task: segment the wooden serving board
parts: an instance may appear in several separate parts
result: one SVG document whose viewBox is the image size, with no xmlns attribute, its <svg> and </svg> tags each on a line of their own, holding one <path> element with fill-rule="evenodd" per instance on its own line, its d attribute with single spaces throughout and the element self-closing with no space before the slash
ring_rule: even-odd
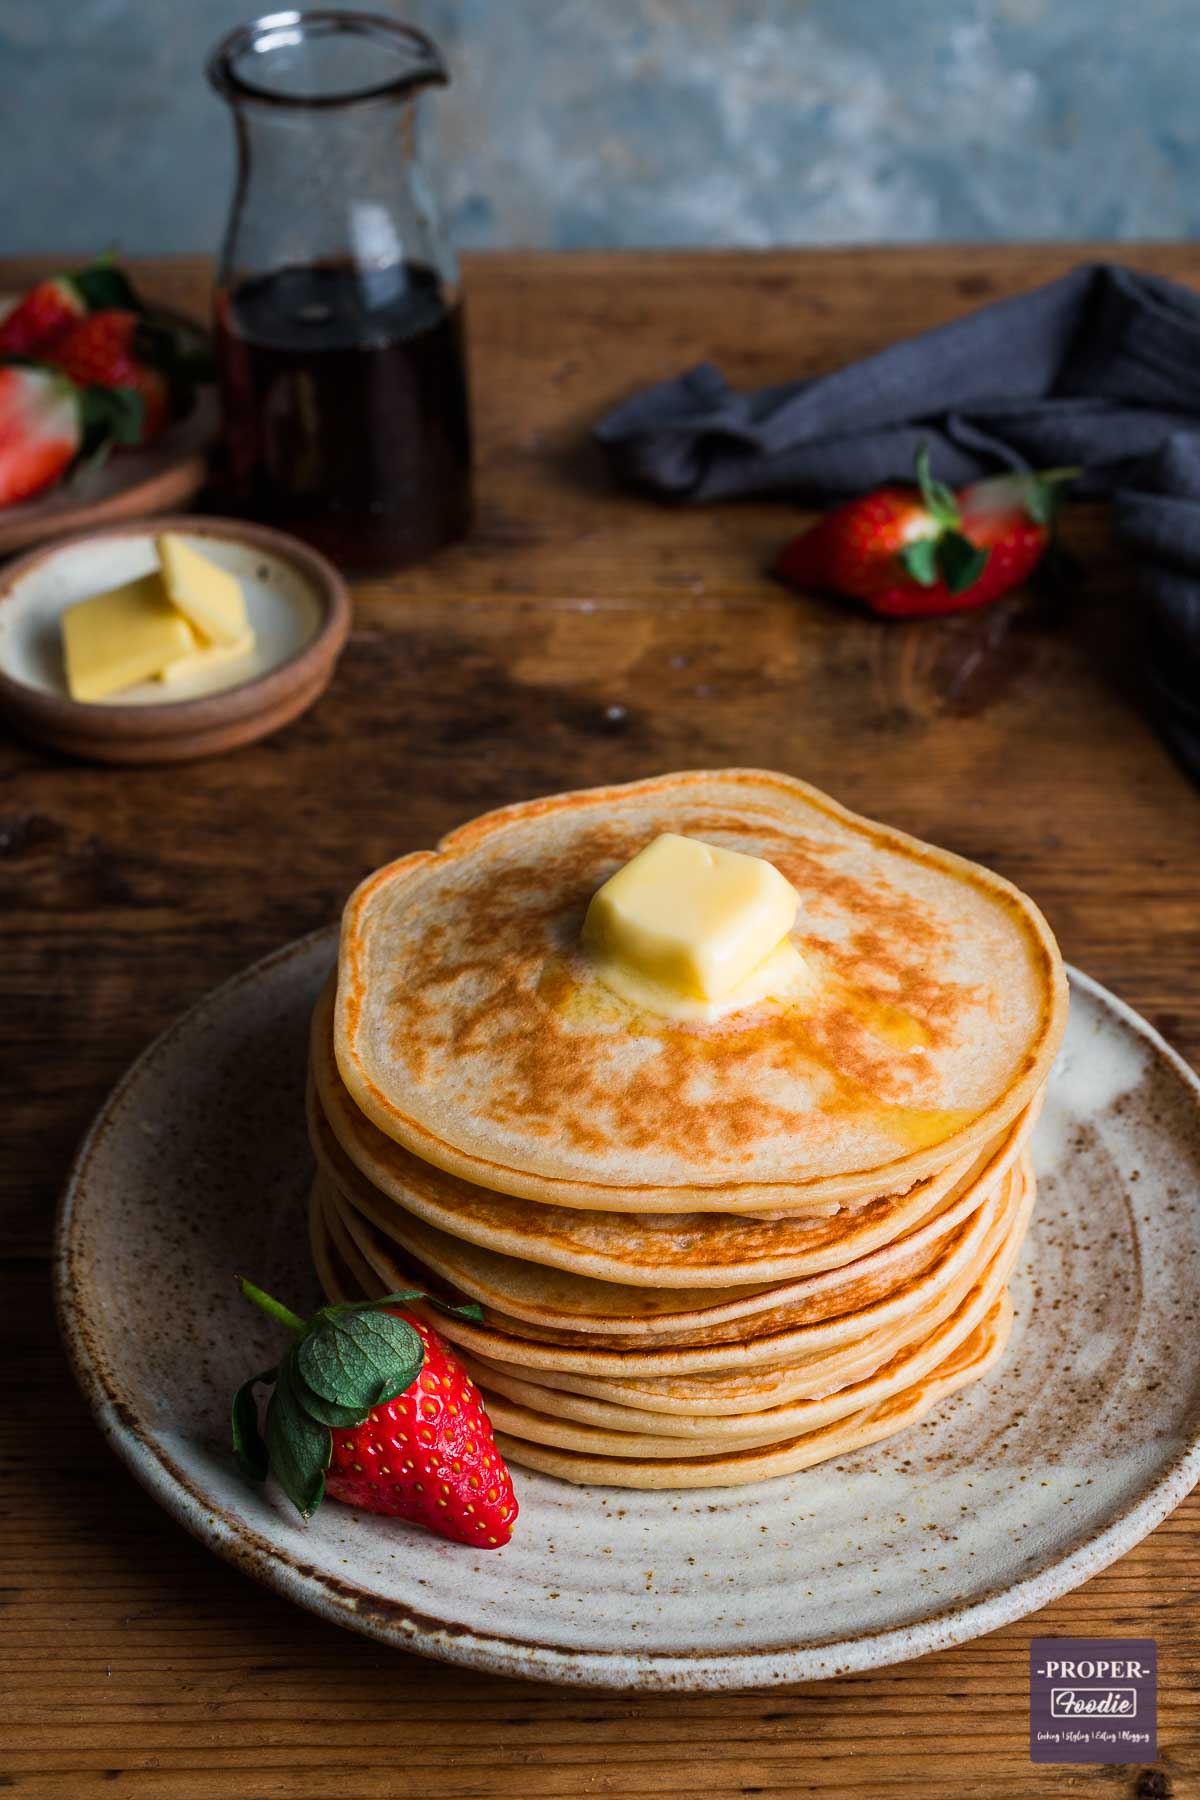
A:
<svg viewBox="0 0 1200 1800">
<path fill-rule="evenodd" d="M 152 1800 L 374 1800 L 374 1796 L 787 1795 L 1042 1798 L 1200 1796 L 1200 1502 L 1194 1497 L 1132 1554 L 1035 1618 L 906 1666 L 804 1688 L 741 1696 L 615 1698 L 474 1676 L 377 1648 L 290 1608 L 212 1558 L 169 1522 L 114 1462 L 70 1384 L 54 1332 L 46 1267 L 52 1206 L 77 1139 L 124 1066 L 184 1005 L 261 953 L 331 919 L 360 875 L 488 806 L 552 790 L 702 764 L 766 764 L 799 773 L 849 804 L 999 868 L 1036 896 L 1070 958 L 1144 1012 L 1193 1063 L 1200 1058 L 1200 800 L 1144 720 L 1130 650 L 1138 603 L 1100 508 L 1070 508 L 1066 536 L 1084 562 L 1079 582 L 1048 597 L 1020 594 L 980 614 L 897 629 L 781 591 L 762 571 L 802 515 L 785 502 L 670 511 L 612 491 L 586 431 L 598 413 L 634 386 L 710 357 L 743 384 L 816 372 L 1065 270 L 1091 247 L 743 254 L 493 255 L 466 264 L 478 442 L 478 525 L 471 542 L 410 575 L 357 588 L 355 631 L 331 688 L 310 714 L 267 743 L 172 771 L 78 767 L 13 740 L 0 741 L 0 990 L 7 1117 L 0 1143 L 0 1227 L 8 1277 L 0 1368 L 8 1475 L 0 1532 L 5 1612 L 0 1647 L 0 1785 L 35 1800 L 129 1794 Z M 1159 1763 L 1154 1768 L 1034 1767 L 1028 1762 L 1027 1669 L 1031 1635 L 1155 1635 L 1160 1649 Z M 155 298 L 204 316 L 207 269 L 183 260 L 134 269 Z M 1143 246 L 1129 260 L 1200 283 L 1200 248 Z M 6 263 L 0 290 L 42 271 Z"/>
</svg>

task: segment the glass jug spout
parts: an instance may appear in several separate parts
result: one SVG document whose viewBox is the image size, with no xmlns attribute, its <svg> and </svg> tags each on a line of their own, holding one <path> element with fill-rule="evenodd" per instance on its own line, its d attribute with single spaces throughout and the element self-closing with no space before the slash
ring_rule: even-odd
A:
<svg viewBox="0 0 1200 1800">
<path fill-rule="evenodd" d="M 375 99 L 413 97 L 428 85 L 446 85 L 449 76 L 437 46 L 422 30 L 398 21 L 358 11 L 285 11 L 264 16 L 233 30 L 217 45 L 208 62 L 208 75 L 213 85 L 226 99 L 274 105 L 334 106 Z"/>
</svg>

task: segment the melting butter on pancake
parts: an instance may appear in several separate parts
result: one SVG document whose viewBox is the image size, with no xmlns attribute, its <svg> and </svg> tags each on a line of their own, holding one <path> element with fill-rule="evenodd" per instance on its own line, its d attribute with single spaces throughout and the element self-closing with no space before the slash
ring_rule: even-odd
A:
<svg viewBox="0 0 1200 1800">
<path fill-rule="evenodd" d="M 801 782 L 757 770 L 689 773 L 512 806 L 461 827 L 433 851 L 391 863 L 359 887 L 344 913 L 334 1031 L 337 1070 L 357 1107 L 394 1143 L 466 1182 L 540 1202 L 621 1212 L 818 1210 L 872 1200 L 983 1150 L 1041 1088 L 1065 1024 L 1066 988 L 1056 944 L 1035 905 L 996 874 L 852 814 Z M 629 1005 L 600 981 L 578 941 L 590 898 L 618 868 L 664 832 L 767 860 L 800 896 L 791 942 L 814 979 L 799 996 L 761 1002 L 708 1023 L 659 1018 Z"/>
<path fill-rule="evenodd" d="M 790 938 L 798 908 L 798 894 L 768 861 L 673 833 L 663 833 L 614 873 L 592 896 L 584 920 L 581 943 L 599 980 L 641 1013 L 708 1022 L 767 1000 L 784 1000 L 801 990 L 807 970 Z"/>
</svg>

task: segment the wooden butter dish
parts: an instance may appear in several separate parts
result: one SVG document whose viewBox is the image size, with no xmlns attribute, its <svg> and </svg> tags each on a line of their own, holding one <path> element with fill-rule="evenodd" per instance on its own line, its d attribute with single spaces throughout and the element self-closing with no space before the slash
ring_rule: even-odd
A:
<svg viewBox="0 0 1200 1800">
<path fill-rule="evenodd" d="M 226 751 L 259 738 L 300 716 L 326 688 L 350 628 L 350 599 L 344 582 L 327 559 L 288 534 L 231 519 L 184 515 L 123 523 L 49 544 L 0 570 L 0 710 L 24 736 L 83 759 L 121 764 L 177 762 Z M 154 538 L 166 531 L 181 534 L 239 579 L 257 644 L 246 670 L 229 686 L 229 671 L 215 670 L 172 684 L 150 680 L 100 703 L 73 701 L 67 690 L 61 646 L 61 617 L 66 607 L 157 567 Z"/>
</svg>

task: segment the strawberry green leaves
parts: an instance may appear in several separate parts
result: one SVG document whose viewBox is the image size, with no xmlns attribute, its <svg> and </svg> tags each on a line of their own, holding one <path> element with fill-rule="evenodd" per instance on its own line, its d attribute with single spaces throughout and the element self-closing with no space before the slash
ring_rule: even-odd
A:
<svg viewBox="0 0 1200 1800">
<path fill-rule="evenodd" d="M 899 552 L 899 561 L 910 577 L 921 587 L 932 588 L 941 580 L 951 595 L 962 594 L 980 578 L 988 561 L 989 551 L 973 543 L 962 531 L 962 519 L 958 498 L 950 488 L 932 476 L 928 447 L 922 444 L 916 458 L 917 481 L 926 510 L 933 527 L 929 534 L 914 539 Z"/>
<path fill-rule="evenodd" d="M 389 1295 L 378 1301 L 324 1306 L 307 1322 L 244 1279 L 240 1284 L 244 1296 L 293 1333 L 295 1341 L 277 1367 L 244 1383 L 234 1396 L 231 1420 L 233 1450 L 244 1475 L 259 1484 L 271 1473 L 306 1520 L 322 1502 L 332 1448 L 331 1430 L 359 1427 L 374 1408 L 408 1391 L 422 1370 L 425 1352 L 420 1332 L 406 1320 L 385 1309 L 428 1297 L 420 1289 Z M 265 1437 L 260 1429 L 255 1388 L 273 1382 L 274 1386 L 266 1412 Z M 482 1309 L 473 1305 L 442 1310 L 478 1320 Z"/>
<path fill-rule="evenodd" d="M 935 535 L 917 537 L 900 551 L 899 560 L 909 575 L 922 587 L 932 587 L 938 578 L 938 540 Z"/>
<path fill-rule="evenodd" d="M 357 1416 L 327 1421 L 344 1425 L 358 1423 L 371 1408 L 404 1393 L 420 1373 L 424 1348 L 413 1326 L 389 1313 L 364 1311 L 330 1318 L 325 1325 L 302 1340 L 295 1353 L 296 1367 L 307 1391 L 319 1401 L 341 1412 L 349 1411 Z"/>
<path fill-rule="evenodd" d="M 260 1431 L 258 1411 L 254 1390 L 259 1384 L 267 1384 L 275 1380 L 277 1371 L 273 1369 L 251 1378 L 241 1386 L 235 1394 L 232 1408 L 232 1438 L 235 1455 L 243 1474 L 250 1480 L 257 1483 L 264 1481 L 268 1472 L 268 1457 L 267 1448 Z"/>
<path fill-rule="evenodd" d="M 80 390 L 80 407 L 83 432 L 82 455 L 94 456 L 116 445 L 137 445 L 141 440 L 145 410 L 143 396 L 132 388 L 105 388 L 90 386 Z"/>
<path fill-rule="evenodd" d="M 916 538 L 900 551 L 899 560 L 907 573 L 922 587 L 931 588 L 941 580 L 952 595 L 964 592 L 979 578 L 988 562 L 988 551 L 975 545 L 958 531 L 944 531 L 939 534 Z"/>
<path fill-rule="evenodd" d="M 308 1414 L 296 1385 L 293 1352 L 283 1362 L 268 1406 L 266 1420 L 266 1444 L 270 1468 L 288 1497 L 306 1520 L 317 1509 L 324 1495 L 325 1475 L 333 1449 L 329 1426 Z"/>
<path fill-rule="evenodd" d="M 1038 472 L 1018 471 L 1012 478 L 1021 503 L 1028 515 L 1036 523 L 1048 529 L 1054 523 L 1064 487 L 1077 479 L 1082 471 L 1078 468 L 1065 468 Z"/>
<path fill-rule="evenodd" d="M 79 295 L 88 311 L 117 308 L 143 313 L 146 309 L 125 273 L 119 268 L 111 256 L 106 256 L 67 277 L 71 286 Z"/>
<path fill-rule="evenodd" d="M 938 538 L 936 555 L 937 573 L 952 595 L 962 594 L 978 580 L 989 560 L 989 551 L 974 544 L 959 532 L 947 531 Z"/>
</svg>

